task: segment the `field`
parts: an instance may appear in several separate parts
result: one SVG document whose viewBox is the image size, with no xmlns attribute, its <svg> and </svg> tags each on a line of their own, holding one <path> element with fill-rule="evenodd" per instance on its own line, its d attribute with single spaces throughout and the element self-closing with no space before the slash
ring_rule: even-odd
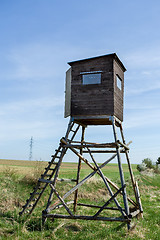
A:
<svg viewBox="0 0 160 240">
<path fill-rule="evenodd" d="M 160 175 L 156 175 L 151 176 L 139 174 L 136 169 L 136 165 L 132 165 L 135 177 L 138 181 L 141 195 L 141 199 L 144 211 L 144 219 L 133 219 L 131 231 L 127 231 L 126 225 L 118 222 L 88 221 L 77 220 L 57 219 L 53 221 L 47 219 L 46 223 L 42 227 L 41 214 L 42 210 L 44 209 L 48 198 L 50 188 L 49 186 L 31 216 L 23 215 L 19 217 L 19 212 L 27 199 L 41 173 L 47 164 L 46 162 L 23 161 L 9 160 L 0 160 L 0 239 L 48 239 L 64 239 L 68 240 L 75 239 L 87 240 L 100 239 L 155 239 L 160 240 Z M 87 184 L 82 186 L 82 192 L 79 193 L 79 198 L 84 201 L 92 199 L 97 203 L 99 200 L 105 203 L 106 193 L 104 189 L 102 180 L 94 176 Z M 68 177 L 73 178 L 76 173 L 77 165 L 76 163 L 63 163 L 61 168 L 60 177 L 64 178 Z M 103 170 L 104 174 L 118 185 L 119 183 L 119 178 L 118 169 L 116 164 L 109 164 Z M 128 190 L 127 191 L 132 197 L 131 184 L 128 175 L 127 166 L 123 163 L 123 168 Z M 81 178 L 90 173 L 90 171 L 86 165 L 82 164 Z M 60 188 L 62 195 L 68 186 L 61 185 Z"/>
</svg>

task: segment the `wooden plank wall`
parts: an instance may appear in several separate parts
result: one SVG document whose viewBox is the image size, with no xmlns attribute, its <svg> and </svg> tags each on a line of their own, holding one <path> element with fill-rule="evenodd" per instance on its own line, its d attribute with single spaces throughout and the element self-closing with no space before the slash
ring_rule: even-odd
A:
<svg viewBox="0 0 160 240">
<path fill-rule="evenodd" d="M 85 60 L 87 61 L 78 62 L 72 66 L 72 74 L 71 97 L 71 112 L 72 116 L 91 115 L 114 115 L 114 103 L 113 99 L 114 95 L 113 70 L 113 59 L 110 57 L 104 57 L 104 58 Z M 89 72 L 91 71 L 102 71 L 101 80 L 103 84 L 82 85 L 82 76 L 81 72 Z"/>
<path fill-rule="evenodd" d="M 123 73 L 122 69 L 119 64 L 115 61 L 114 62 L 114 114 L 119 120 L 123 121 L 123 103 L 124 87 L 124 71 Z M 122 86 L 121 91 L 117 86 L 117 76 L 116 78 L 117 73 L 118 75 L 122 81 Z"/>
</svg>

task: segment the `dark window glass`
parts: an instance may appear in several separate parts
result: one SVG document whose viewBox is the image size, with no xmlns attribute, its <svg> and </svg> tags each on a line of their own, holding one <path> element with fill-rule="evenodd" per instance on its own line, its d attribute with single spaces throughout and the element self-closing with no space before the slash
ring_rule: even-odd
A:
<svg viewBox="0 0 160 240">
<path fill-rule="evenodd" d="M 94 73 L 92 74 L 83 74 L 82 77 L 82 81 L 83 85 L 92 84 L 100 84 L 101 82 L 101 73 Z"/>
</svg>

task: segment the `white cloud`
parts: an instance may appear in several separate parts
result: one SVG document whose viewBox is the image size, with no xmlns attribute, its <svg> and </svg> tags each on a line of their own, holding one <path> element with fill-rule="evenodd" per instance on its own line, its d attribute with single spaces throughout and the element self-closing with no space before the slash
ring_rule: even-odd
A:
<svg viewBox="0 0 160 240">
<path fill-rule="evenodd" d="M 136 109 L 131 112 L 126 111 L 125 118 L 125 127 L 127 128 L 131 128 L 139 130 L 137 129 L 140 128 L 146 128 L 146 130 L 147 132 L 149 128 L 150 129 L 157 127 L 157 130 L 159 130 L 160 115 L 160 111 L 156 111 L 158 110 L 155 108 L 151 109 L 144 108 L 146 109 Z"/>
<path fill-rule="evenodd" d="M 125 90 L 126 96 L 131 95 L 138 95 L 146 93 L 151 91 L 160 90 L 160 49 L 159 47 L 153 48 L 152 46 L 152 49 L 139 49 L 139 51 L 135 52 L 130 52 L 127 56 L 126 54 L 125 60 L 127 64 L 127 68 L 128 70 L 125 75 Z"/>
<path fill-rule="evenodd" d="M 2 65 L 5 58 L 5 65 L 8 65 L 7 69 L 2 69 L 1 74 L 1 79 L 7 79 L 26 80 L 30 79 L 34 80 L 47 79 L 53 79 L 57 78 L 61 76 L 65 76 L 65 71 L 70 67 L 67 64 L 68 61 L 79 59 L 81 55 L 84 57 L 90 49 L 81 48 L 73 45 L 69 46 L 68 44 L 66 47 L 65 43 L 61 44 L 55 44 L 37 43 L 34 43 L 26 45 L 18 45 L 17 47 L 7 50 L 7 52 L 3 53 L 3 57 L 1 59 Z"/>
<path fill-rule="evenodd" d="M 11 139 L 23 139 L 32 135 L 36 136 L 38 138 L 44 138 L 48 137 L 52 135 L 57 135 L 59 129 L 61 124 L 63 125 L 63 96 L 58 97 L 33 99 L 21 101 L 17 101 L 8 103 L 1 104 L 0 114 L 1 118 L 0 119 L 0 133 L 1 131 L 0 139 L 4 141 Z"/>
<path fill-rule="evenodd" d="M 60 75 L 61 73 L 60 68 L 64 68 L 64 66 L 65 62 L 61 61 L 58 61 L 61 59 L 62 55 L 60 55 L 59 50 L 59 49 L 53 46 L 47 46 L 40 44 L 34 44 L 25 46 L 20 46 L 17 48 L 13 49 L 9 52 L 7 57 L 8 59 L 8 63 L 9 63 L 11 67 L 11 71 L 12 72 L 8 73 L 8 78 L 15 79 L 25 80 L 26 79 L 34 79 L 36 80 L 44 78 L 52 78 Z"/>
<path fill-rule="evenodd" d="M 142 49 L 137 49 L 137 52 L 131 52 L 127 55 L 126 53 L 125 60 L 126 62 L 128 67 L 133 67 L 137 69 L 147 69 L 147 71 L 151 71 L 149 70 L 153 67 L 160 67 L 160 49 L 158 45 L 158 48 L 156 45 L 154 49 L 153 45 L 151 49 L 147 49 L 141 48 Z"/>
<path fill-rule="evenodd" d="M 7 103 L 1 104 L 0 113 L 1 117 L 3 115 L 13 115 L 19 114 L 19 115 L 25 112 L 32 111 L 36 109 L 38 110 L 39 109 L 42 111 L 55 108 L 56 107 L 62 107 L 64 103 L 64 96 L 62 95 L 63 96 L 50 97 L 46 97 L 31 99 L 26 100 L 20 99 L 22 100 Z"/>
</svg>

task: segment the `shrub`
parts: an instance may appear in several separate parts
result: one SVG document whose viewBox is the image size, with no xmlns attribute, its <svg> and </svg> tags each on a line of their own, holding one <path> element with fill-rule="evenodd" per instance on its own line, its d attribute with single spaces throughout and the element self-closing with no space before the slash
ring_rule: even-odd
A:
<svg viewBox="0 0 160 240">
<path fill-rule="evenodd" d="M 159 157 L 156 162 L 157 163 L 155 164 L 160 166 L 160 157 Z"/>
<path fill-rule="evenodd" d="M 137 170 L 140 172 L 146 170 L 147 168 L 145 163 L 143 163 L 138 165 L 137 166 Z"/>
<path fill-rule="evenodd" d="M 154 168 L 154 166 L 151 159 L 149 158 L 144 158 L 146 159 L 142 160 L 142 164 L 143 162 L 145 164 L 147 168 L 152 169 L 150 168 Z"/>
<path fill-rule="evenodd" d="M 144 171 L 148 169 L 152 169 L 153 172 L 159 174 L 160 172 L 160 156 L 157 160 L 156 165 L 153 164 L 151 159 L 150 158 L 146 158 L 142 160 L 142 164 L 137 165 L 137 170 L 140 172 Z"/>
</svg>

